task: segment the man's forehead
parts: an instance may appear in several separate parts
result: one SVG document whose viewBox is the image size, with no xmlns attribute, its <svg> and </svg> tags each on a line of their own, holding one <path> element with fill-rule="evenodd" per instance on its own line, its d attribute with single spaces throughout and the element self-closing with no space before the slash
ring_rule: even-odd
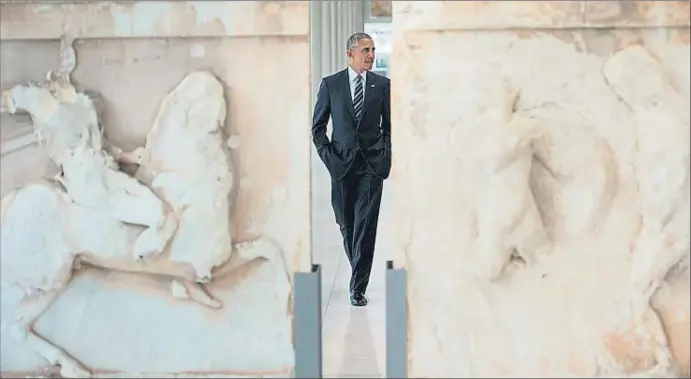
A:
<svg viewBox="0 0 691 379">
<path fill-rule="evenodd" d="M 361 49 L 369 47 L 374 47 L 374 43 L 373 40 L 364 38 L 358 41 L 357 47 Z"/>
</svg>

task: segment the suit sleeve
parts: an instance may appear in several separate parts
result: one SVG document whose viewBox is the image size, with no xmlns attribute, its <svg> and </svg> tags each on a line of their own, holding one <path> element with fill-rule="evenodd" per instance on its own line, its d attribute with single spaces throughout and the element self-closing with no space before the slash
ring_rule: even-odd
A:
<svg viewBox="0 0 691 379">
<path fill-rule="evenodd" d="M 312 130 L 313 142 L 318 149 L 329 144 L 329 140 L 327 136 L 327 125 L 331 114 L 329 90 L 325 80 L 322 80 L 317 95 L 316 103 L 313 115 Z"/>
<path fill-rule="evenodd" d="M 390 115 L 391 111 L 390 102 L 390 80 L 386 87 L 384 94 L 382 114 L 382 121 L 381 126 L 383 138 L 385 144 L 390 150 L 391 146 L 391 120 Z"/>
</svg>

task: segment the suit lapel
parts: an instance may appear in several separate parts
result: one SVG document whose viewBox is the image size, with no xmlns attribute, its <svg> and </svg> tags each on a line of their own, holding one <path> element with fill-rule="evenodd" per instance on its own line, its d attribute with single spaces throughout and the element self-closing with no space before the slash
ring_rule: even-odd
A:
<svg viewBox="0 0 691 379">
<path fill-rule="evenodd" d="M 363 119 L 369 107 L 374 101 L 374 100 L 378 98 L 377 93 L 378 95 L 379 87 L 377 81 L 377 76 L 367 70 L 366 79 L 365 98 L 363 106 Z"/>
<path fill-rule="evenodd" d="M 341 93 L 344 100 L 347 108 L 353 120 L 357 123 L 355 116 L 354 108 L 351 94 L 350 89 L 350 81 L 348 73 L 348 68 L 342 71 L 340 82 L 341 82 Z"/>
</svg>

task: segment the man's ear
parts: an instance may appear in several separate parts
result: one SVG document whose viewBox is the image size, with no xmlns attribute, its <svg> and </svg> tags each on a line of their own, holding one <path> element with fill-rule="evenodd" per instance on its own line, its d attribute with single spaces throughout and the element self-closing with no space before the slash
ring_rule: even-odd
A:
<svg viewBox="0 0 691 379">
<path fill-rule="evenodd" d="M 351 58 L 352 58 L 352 49 L 347 49 L 347 51 L 346 52 L 348 57 Z"/>
</svg>

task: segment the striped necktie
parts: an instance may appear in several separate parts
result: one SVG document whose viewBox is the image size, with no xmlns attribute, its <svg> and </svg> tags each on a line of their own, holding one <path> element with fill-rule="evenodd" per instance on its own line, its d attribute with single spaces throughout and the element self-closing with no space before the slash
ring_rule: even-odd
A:
<svg viewBox="0 0 691 379">
<path fill-rule="evenodd" d="M 362 76 L 358 75 L 355 79 L 355 83 L 356 85 L 354 93 L 353 105 L 354 109 L 355 117 L 357 121 L 360 121 L 361 116 L 362 116 L 364 92 L 363 85 L 363 80 Z"/>
</svg>

